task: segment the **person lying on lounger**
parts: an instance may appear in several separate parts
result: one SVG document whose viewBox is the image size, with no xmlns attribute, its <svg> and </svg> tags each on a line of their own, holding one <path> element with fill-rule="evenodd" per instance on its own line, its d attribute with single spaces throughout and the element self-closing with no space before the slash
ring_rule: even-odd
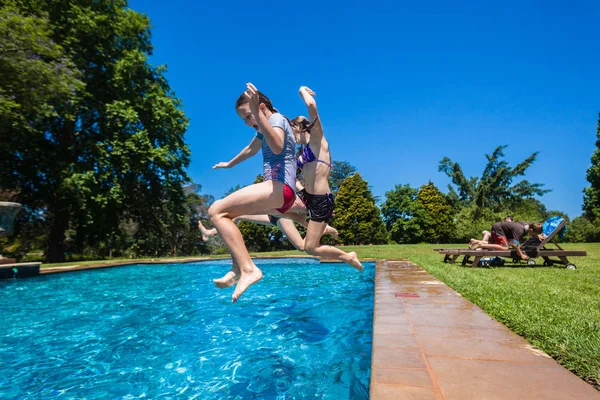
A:
<svg viewBox="0 0 600 400">
<path fill-rule="evenodd" d="M 490 242 L 491 236 L 491 232 L 487 230 L 483 230 L 485 231 L 482 231 L 482 238 L 483 239 L 479 240 L 472 238 L 470 239 L 469 248 L 476 248 L 476 245 L 483 243 L 483 244 L 487 244 Z M 504 218 L 504 222 L 513 222 L 513 217 L 511 216 L 507 216 Z"/>
<path fill-rule="evenodd" d="M 499 250 L 507 250 L 511 247 L 515 249 L 519 257 L 525 261 L 529 258 L 522 250 L 520 244 L 525 236 L 529 234 L 531 238 L 541 239 L 542 231 L 542 224 L 538 223 L 508 222 L 495 222 L 491 228 L 489 238 L 484 237 L 485 240 L 481 240 L 471 239 L 469 247 L 478 249 Z"/>
</svg>

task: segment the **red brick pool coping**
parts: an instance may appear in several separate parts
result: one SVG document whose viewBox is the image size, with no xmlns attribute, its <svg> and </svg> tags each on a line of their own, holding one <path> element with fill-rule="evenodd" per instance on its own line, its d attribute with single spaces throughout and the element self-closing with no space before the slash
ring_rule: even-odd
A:
<svg viewBox="0 0 600 400">
<path fill-rule="evenodd" d="M 410 261 L 365 259 L 361 261 L 376 261 L 373 334 L 370 398 L 374 400 L 395 400 L 399 399 L 426 400 L 538 399 L 553 400 L 600 399 L 600 392 L 557 363 L 550 357 L 486 314 L 478 307 Z M 138 264 L 188 263 L 221 259 L 200 257 L 171 260 L 137 260 L 81 265 L 42 268 L 39 274 L 46 274 Z M 264 256 L 259 258 L 313 258 L 304 256 Z"/>
<path fill-rule="evenodd" d="M 374 400 L 402 399 L 421 400 L 543 399 L 548 400 L 600 399 L 600 392 L 557 363 L 550 357 L 492 318 L 452 289 L 409 261 L 389 261 L 381 260 L 377 262 L 375 280 L 375 298 L 370 398 Z"/>
</svg>

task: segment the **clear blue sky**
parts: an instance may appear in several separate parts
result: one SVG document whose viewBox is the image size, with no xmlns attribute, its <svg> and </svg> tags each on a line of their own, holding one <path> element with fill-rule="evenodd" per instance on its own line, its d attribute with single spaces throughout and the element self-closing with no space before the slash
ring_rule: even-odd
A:
<svg viewBox="0 0 600 400">
<path fill-rule="evenodd" d="M 169 65 L 167 76 L 191 121 L 187 136 L 193 158 L 188 174 L 203 187 L 203 192 L 219 198 L 232 186 L 251 183 L 262 170 L 261 154 L 230 170 L 211 170 L 213 164 L 233 158 L 255 135 L 236 115 L 233 104 L 249 80 L 269 96 L 279 111 L 290 117 L 307 113 L 296 89 L 305 84 L 314 90 L 334 160 L 344 160 L 353 164 L 381 198 L 398 183 L 418 187 L 430 180 L 446 193 L 449 179 L 437 169 L 444 155 L 461 164 L 466 176 L 480 176 L 486 162 L 484 154 L 490 154 L 496 146 L 507 144 L 506 158 L 512 166 L 539 150 L 537 162 L 527 171 L 526 180 L 542 183 L 553 191 L 541 199 L 548 208 L 562 210 L 572 218 L 581 214 L 586 171 L 595 147 L 597 119 L 600 108 L 600 30 L 600 1 L 417 2 L 339 1 L 267 2 L 156 0 L 132 0 L 129 7 L 151 17 L 154 51 L 152 63 Z"/>
</svg>

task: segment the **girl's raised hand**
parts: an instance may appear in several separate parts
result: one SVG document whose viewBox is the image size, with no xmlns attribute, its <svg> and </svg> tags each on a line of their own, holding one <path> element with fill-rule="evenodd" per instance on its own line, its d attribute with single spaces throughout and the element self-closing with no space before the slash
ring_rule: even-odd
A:
<svg viewBox="0 0 600 400">
<path fill-rule="evenodd" d="M 303 86 L 299 89 L 302 90 L 306 90 L 308 94 L 312 96 L 316 96 L 316 94 L 313 90 L 306 86 Z"/>
<path fill-rule="evenodd" d="M 260 106 L 260 100 L 258 90 L 252 83 L 246 83 L 247 89 L 245 93 L 249 100 L 249 104 L 251 111 L 255 117 L 259 114 Z"/>
</svg>

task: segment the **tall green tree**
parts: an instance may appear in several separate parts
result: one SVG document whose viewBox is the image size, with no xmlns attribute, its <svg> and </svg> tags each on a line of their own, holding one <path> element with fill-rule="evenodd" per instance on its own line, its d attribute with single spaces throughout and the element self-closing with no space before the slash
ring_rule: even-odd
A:
<svg viewBox="0 0 600 400">
<path fill-rule="evenodd" d="M 345 244 L 352 244 L 356 245 L 365 244 L 383 244 L 388 242 L 388 235 L 378 207 L 376 206 L 374 197 L 369 189 L 368 184 L 358 172 L 346 178 L 339 190 L 335 202 L 335 213 L 333 221 L 333 226 L 337 228 L 339 235 L 338 240 Z"/>
<path fill-rule="evenodd" d="M 598 115 L 598 121 L 596 135 L 596 148 L 591 159 L 591 164 L 587 171 L 586 178 L 590 184 L 590 186 L 584 189 L 584 200 L 583 209 L 585 217 L 590 221 L 598 221 L 600 216 L 600 112 Z"/>
<path fill-rule="evenodd" d="M 46 131 L 52 128 L 51 123 L 62 111 L 68 114 L 77 98 L 77 92 L 83 89 L 82 74 L 68 57 L 67 52 L 52 39 L 52 28 L 46 12 L 36 15 L 26 14 L 17 5 L 21 2 L 5 1 L 0 10 L 0 187 L 19 193 L 17 197 L 29 207 L 41 207 L 46 205 L 43 198 L 47 188 L 44 183 L 52 179 L 37 168 L 39 164 L 51 164 L 57 156 L 48 152 L 47 143 L 50 139 Z"/>
<path fill-rule="evenodd" d="M 417 201 L 421 206 L 427 215 L 427 219 L 423 221 L 424 241 L 431 243 L 448 243 L 454 234 L 455 230 L 452 209 L 445 195 L 431 182 L 422 186 L 417 195 Z"/>
<path fill-rule="evenodd" d="M 381 209 L 384 222 L 388 231 L 390 230 L 397 219 L 402 218 L 407 219 L 411 217 L 413 206 L 416 202 L 416 197 L 419 191 L 407 184 L 405 185 L 396 185 L 394 189 L 386 192 L 386 200 L 382 205 Z"/>
<path fill-rule="evenodd" d="M 190 152 L 184 140 L 188 122 L 182 109 L 180 100 L 175 97 L 164 75 L 166 67 L 150 65 L 148 58 L 152 52 L 149 21 L 147 17 L 128 8 L 126 0 L 57 0 L 50 2 L 38 0 L 24 0 L 16 3 L 20 13 L 47 20 L 50 39 L 57 44 L 77 71 L 72 76 L 81 80 L 82 85 L 60 84 L 72 89 L 71 100 L 51 107 L 52 113 L 25 120 L 16 130 L 19 136 L 13 141 L 3 161 L 11 170 L 0 177 L 0 187 L 19 187 L 25 201 L 42 209 L 49 224 L 48 241 L 46 253 L 48 261 L 60 261 L 64 258 L 66 230 L 75 230 L 79 245 L 97 245 L 116 233 L 123 218 L 139 223 L 138 237 L 155 237 L 160 242 L 155 251 L 170 254 L 176 249 L 176 239 L 171 233 L 160 236 L 161 232 L 175 232 L 185 221 L 186 210 L 183 186 L 189 181 L 185 169 L 189 163 Z M 7 81 L 19 81 L 16 71 L 5 77 Z M 27 154 L 27 166 L 21 159 Z"/>
<path fill-rule="evenodd" d="M 388 231 L 390 235 L 390 239 L 394 242 L 402 244 L 419 243 L 425 241 L 425 227 L 431 225 L 427 214 L 421 203 L 417 199 L 419 190 L 407 184 L 405 185 L 397 185 L 391 190 L 386 193 L 386 199 L 382 206 L 382 214 Z"/>
<path fill-rule="evenodd" d="M 79 91 L 83 88 L 82 75 L 68 56 L 64 48 L 53 41 L 51 25 L 47 13 L 31 14 L 20 9 L 22 2 L 6 0 L 0 8 L 0 187 L 19 193 L 11 200 L 23 202 L 27 207 L 19 214 L 16 235 L 9 239 L 25 250 L 28 245 L 38 246 L 41 239 L 47 238 L 48 221 L 43 216 L 47 186 L 45 182 L 52 179 L 37 168 L 40 163 L 49 164 L 53 162 L 54 157 L 46 147 L 45 131 L 51 128 L 50 122 L 59 115 L 59 109 L 69 115 Z M 27 250 L 37 250 L 41 247 L 34 247 Z"/>
<path fill-rule="evenodd" d="M 345 180 L 347 178 L 356 172 L 357 172 L 356 168 L 348 162 L 344 161 L 333 161 L 331 171 L 330 169 L 329 182 L 331 191 L 335 195 Z"/>
<path fill-rule="evenodd" d="M 514 167 L 510 167 L 507 161 L 503 160 L 504 154 L 503 150 L 508 146 L 498 146 L 491 155 L 486 155 L 488 162 L 480 178 L 474 177 L 467 179 L 464 174 L 460 165 L 446 157 L 440 161 L 439 171 L 444 172 L 452 181 L 458 192 L 449 184 L 450 193 L 449 198 L 458 199 L 462 206 L 473 206 L 474 216 L 477 220 L 483 215 L 486 209 L 497 211 L 503 208 L 509 207 L 520 202 L 524 198 L 529 198 L 543 195 L 551 190 L 542 189 L 543 184 L 533 183 L 523 180 L 513 184 L 514 180 L 520 176 L 524 176 L 527 169 L 535 160 L 539 153 L 536 152 Z"/>
</svg>

